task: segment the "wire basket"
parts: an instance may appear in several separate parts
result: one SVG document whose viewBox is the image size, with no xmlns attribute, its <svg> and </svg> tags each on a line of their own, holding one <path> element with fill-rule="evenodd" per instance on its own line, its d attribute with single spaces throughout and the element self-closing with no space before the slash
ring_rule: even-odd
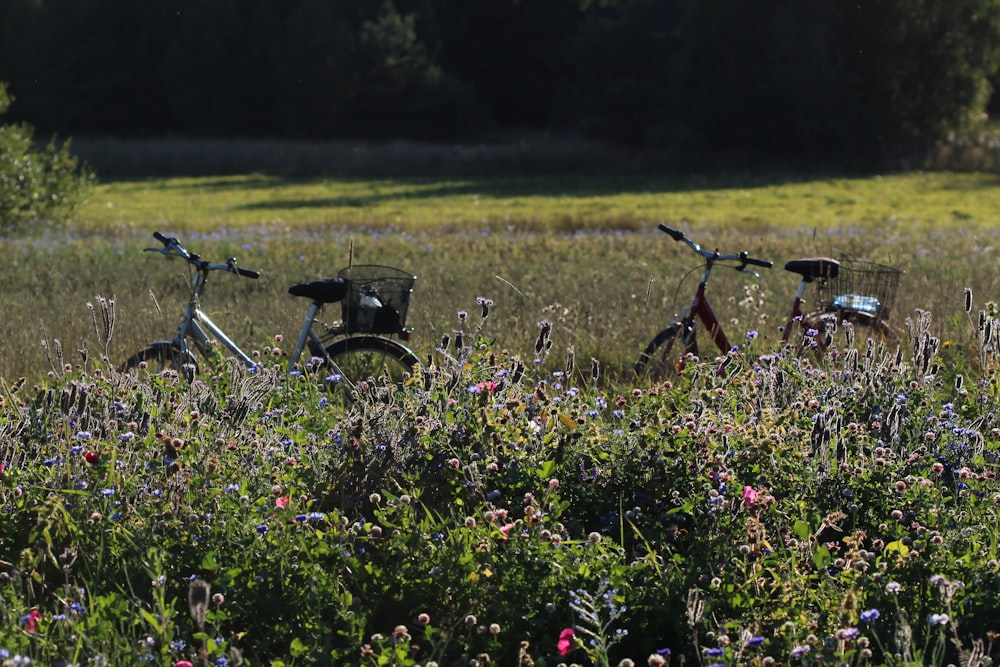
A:
<svg viewBox="0 0 1000 667">
<path fill-rule="evenodd" d="M 893 307 L 897 289 L 902 270 L 889 266 L 867 261 L 841 259 L 837 277 L 817 280 L 815 284 L 818 302 L 823 309 L 829 311 L 851 311 L 868 315 L 881 320 L 887 320 Z"/>
<path fill-rule="evenodd" d="M 416 276 L 397 268 L 378 265 L 354 265 L 339 271 L 338 276 L 345 279 L 348 284 L 348 296 L 342 303 L 344 325 L 349 333 L 396 334 L 405 332 L 405 320 L 411 292 Z"/>
</svg>

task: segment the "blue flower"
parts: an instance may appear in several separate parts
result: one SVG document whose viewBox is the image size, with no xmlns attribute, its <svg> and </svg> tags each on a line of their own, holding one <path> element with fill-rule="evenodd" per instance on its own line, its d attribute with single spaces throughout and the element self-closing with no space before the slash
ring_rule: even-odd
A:
<svg viewBox="0 0 1000 667">
<path fill-rule="evenodd" d="M 875 608 L 860 612 L 860 620 L 864 622 L 870 622 L 876 620 L 880 617 L 880 613 L 878 609 Z"/>
<path fill-rule="evenodd" d="M 269 530 L 268 524 L 260 524 L 255 529 L 258 534 L 262 535 L 266 535 Z"/>
</svg>

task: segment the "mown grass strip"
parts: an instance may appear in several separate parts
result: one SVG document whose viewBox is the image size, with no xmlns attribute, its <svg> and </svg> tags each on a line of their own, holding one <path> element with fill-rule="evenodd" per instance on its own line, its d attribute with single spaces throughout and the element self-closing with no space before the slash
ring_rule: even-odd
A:
<svg viewBox="0 0 1000 667">
<path fill-rule="evenodd" d="M 206 231 L 227 227 L 274 225 L 300 226 L 322 224 L 381 227 L 390 225 L 407 231 L 478 226 L 499 229 L 563 230 L 581 228 L 635 229 L 660 222 L 687 222 L 760 230 L 811 227 L 822 229 L 855 228 L 903 233 L 927 232 L 957 225 L 964 229 L 993 227 L 1000 205 L 1000 188 L 995 174 L 937 172 L 858 177 L 799 179 L 766 175 L 698 176 L 646 175 L 577 175 L 454 179 L 402 178 L 369 180 L 342 178 L 288 179 L 256 174 L 238 176 L 111 181 L 101 185 L 80 212 L 78 223 L 85 228 L 108 231 L 157 223 L 178 229 Z"/>
</svg>

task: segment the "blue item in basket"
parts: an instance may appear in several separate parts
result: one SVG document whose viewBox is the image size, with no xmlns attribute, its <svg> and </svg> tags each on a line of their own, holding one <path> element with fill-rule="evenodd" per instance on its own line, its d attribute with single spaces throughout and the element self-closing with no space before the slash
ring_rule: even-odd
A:
<svg viewBox="0 0 1000 667">
<path fill-rule="evenodd" d="M 876 297 L 851 294 L 843 294 L 835 297 L 833 301 L 833 305 L 836 309 L 857 311 L 875 315 L 879 312 L 880 302 Z"/>
</svg>

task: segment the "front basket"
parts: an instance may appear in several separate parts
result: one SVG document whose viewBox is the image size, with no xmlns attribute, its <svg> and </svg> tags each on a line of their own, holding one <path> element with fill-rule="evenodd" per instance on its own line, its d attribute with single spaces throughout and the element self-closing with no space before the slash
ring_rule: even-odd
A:
<svg viewBox="0 0 1000 667">
<path fill-rule="evenodd" d="M 416 276 L 397 268 L 378 265 L 354 265 L 339 271 L 338 276 L 345 279 L 349 286 L 347 298 L 343 302 L 343 321 L 349 333 L 397 334 L 404 332 L 406 314 L 412 289 Z"/>
</svg>

